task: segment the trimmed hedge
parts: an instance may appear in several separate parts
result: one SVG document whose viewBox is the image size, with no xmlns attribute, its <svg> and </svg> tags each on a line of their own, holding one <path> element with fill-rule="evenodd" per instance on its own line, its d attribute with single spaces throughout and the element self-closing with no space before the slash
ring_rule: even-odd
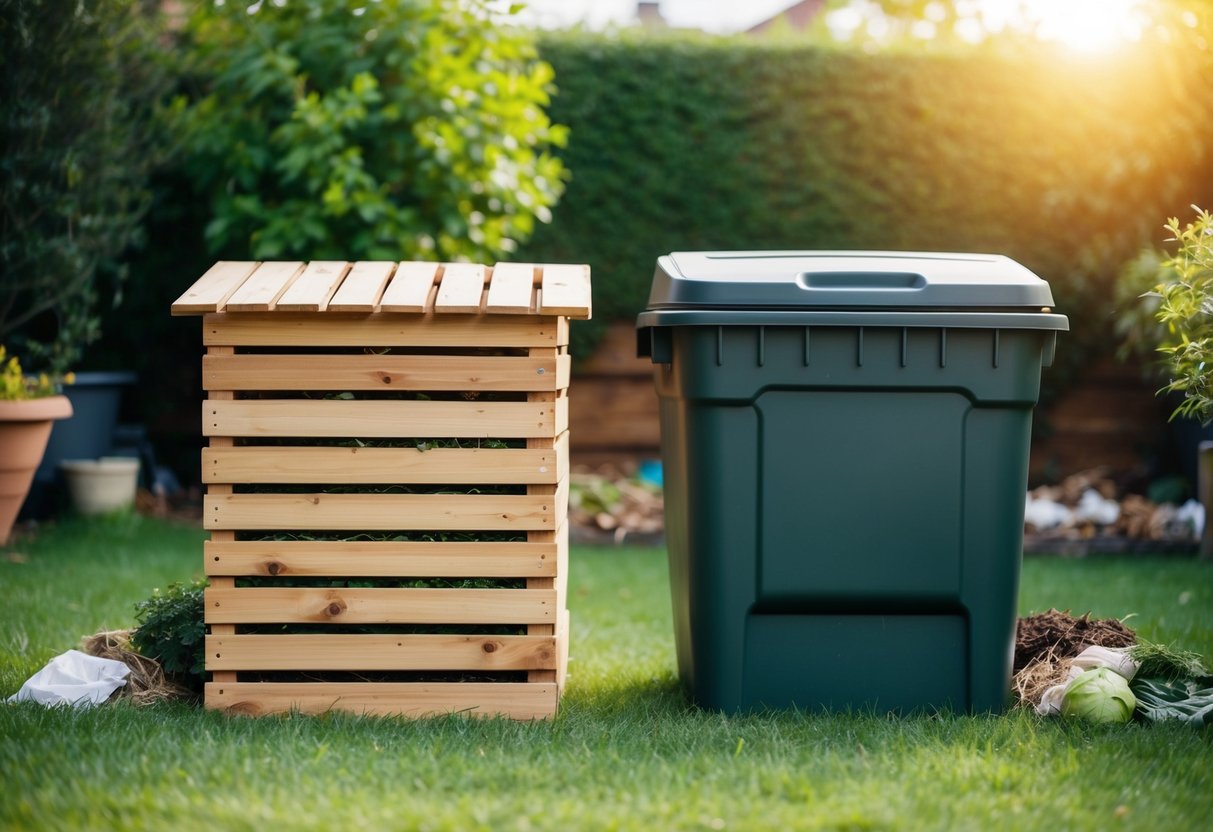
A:
<svg viewBox="0 0 1213 832">
<path fill-rule="evenodd" d="M 551 225 L 540 228 L 521 256 L 541 261 L 589 261 L 594 268 L 596 320 L 578 333 L 583 342 L 609 319 L 631 318 L 644 306 L 656 256 L 676 249 L 873 249 L 985 251 L 1011 255 L 1051 282 L 1059 309 L 1071 316 L 1074 331 L 1061 354 L 1076 362 L 1093 350 L 1110 350 L 1111 287 L 1118 268 L 1146 243 L 1161 241 L 1163 220 L 1213 192 L 1212 101 L 1180 59 L 1144 49 L 1113 59 L 1048 65 L 973 52 L 962 54 L 881 53 L 755 39 L 555 33 L 543 36 L 539 52 L 554 66 L 559 91 L 550 110 L 553 121 L 570 126 L 570 143 L 562 156 L 573 177 Z"/>
</svg>

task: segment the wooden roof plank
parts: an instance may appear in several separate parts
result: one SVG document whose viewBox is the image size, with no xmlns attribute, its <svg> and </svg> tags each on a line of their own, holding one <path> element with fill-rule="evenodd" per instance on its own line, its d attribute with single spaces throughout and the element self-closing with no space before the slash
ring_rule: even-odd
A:
<svg viewBox="0 0 1213 832">
<path fill-rule="evenodd" d="M 449 263 L 444 264 L 437 295 L 434 304 L 434 311 L 445 313 L 479 313 L 486 277 L 485 267 L 479 264 Z"/>
<path fill-rule="evenodd" d="M 352 265 L 344 261 L 313 261 L 307 265 L 305 269 L 277 301 L 274 308 L 278 311 L 315 312 L 324 310 Z"/>
<path fill-rule="evenodd" d="M 492 272 L 485 311 L 489 313 L 502 314 L 526 314 L 532 309 L 532 298 L 535 282 L 535 265 L 528 263 L 496 263 Z"/>
<path fill-rule="evenodd" d="M 264 261 L 228 299 L 225 305 L 226 311 L 246 312 L 267 311 L 274 309 L 276 302 L 303 270 L 305 263 L 298 261 Z"/>
<path fill-rule="evenodd" d="M 397 266 L 395 274 L 383 294 L 380 304 L 380 312 L 394 312 L 421 313 L 428 311 L 429 298 L 438 275 L 439 264 L 435 262 L 403 261 Z"/>
<path fill-rule="evenodd" d="M 173 303 L 171 310 L 173 315 L 199 314 L 222 311 L 227 300 L 244 282 L 260 264 L 256 262 L 244 261 L 218 261 L 197 280 Z"/>
<path fill-rule="evenodd" d="M 590 270 L 588 265 L 547 264 L 542 266 L 541 291 L 539 313 L 543 315 L 562 315 L 574 318 L 590 319 L 592 310 L 591 296 Z"/>
<path fill-rule="evenodd" d="M 328 310 L 333 311 L 360 312 L 373 312 L 377 310 L 379 301 L 385 287 L 395 268 L 395 263 L 390 261 L 359 261 L 354 263 L 342 284 L 328 304 Z"/>
</svg>

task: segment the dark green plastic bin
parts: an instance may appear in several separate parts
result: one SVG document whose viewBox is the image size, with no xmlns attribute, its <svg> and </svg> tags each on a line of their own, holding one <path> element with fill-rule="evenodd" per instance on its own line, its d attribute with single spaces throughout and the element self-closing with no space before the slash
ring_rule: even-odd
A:
<svg viewBox="0 0 1213 832">
<path fill-rule="evenodd" d="M 1007 703 L 1015 623 L 1032 410 L 1038 398 L 1041 368 L 1051 364 L 1058 332 L 1068 329 L 1067 317 L 1049 312 L 1053 302 L 1048 284 L 1005 256 L 860 252 L 771 252 L 767 253 L 675 253 L 659 259 L 647 310 L 638 319 L 639 354 L 652 357 L 660 402 L 666 521 L 679 673 L 694 700 L 704 707 L 733 712 L 765 708 L 998 711 Z"/>
</svg>

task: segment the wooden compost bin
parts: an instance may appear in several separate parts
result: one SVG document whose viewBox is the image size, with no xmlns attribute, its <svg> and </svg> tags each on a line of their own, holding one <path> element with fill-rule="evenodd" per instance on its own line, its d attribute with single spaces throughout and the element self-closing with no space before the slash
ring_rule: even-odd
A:
<svg viewBox="0 0 1213 832">
<path fill-rule="evenodd" d="M 455 712 L 529 719 L 555 714 L 567 662 L 568 319 L 590 317 L 589 268 L 582 266 L 501 263 L 495 266 L 406 262 L 219 262 L 172 305 L 173 315 L 203 315 L 204 452 L 205 572 L 211 583 L 205 594 L 207 707 L 254 714 L 337 709 L 411 716 Z"/>
</svg>

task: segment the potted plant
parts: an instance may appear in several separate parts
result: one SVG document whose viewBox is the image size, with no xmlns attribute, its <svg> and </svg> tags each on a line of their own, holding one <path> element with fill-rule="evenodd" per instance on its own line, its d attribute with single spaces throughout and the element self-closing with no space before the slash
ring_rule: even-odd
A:
<svg viewBox="0 0 1213 832">
<path fill-rule="evenodd" d="M 0 545 L 7 543 L 14 522 L 27 493 L 49 438 L 53 421 L 72 416 L 71 402 L 59 392 L 59 382 L 44 374 L 35 377 L 24 375 L 17 357 L 8 357 L 6 349 L 0 344 Z M 62 380 L 71 383 L 70 375 Z"/>
</svg>

